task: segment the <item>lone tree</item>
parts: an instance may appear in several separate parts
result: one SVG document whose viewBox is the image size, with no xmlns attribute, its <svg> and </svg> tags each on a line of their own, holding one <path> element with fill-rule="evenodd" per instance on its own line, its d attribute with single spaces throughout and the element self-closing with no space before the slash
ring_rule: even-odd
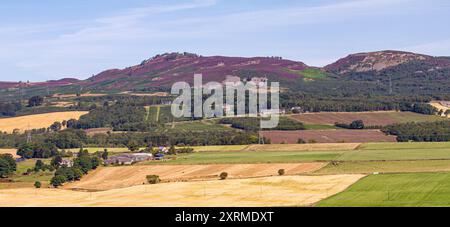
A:
<svg viewBox="0 0 450 227">
<path fill-rule="evenodd" d="M 160 179 L 158 175 L 147 175 L 146 178 L 148 183 L 151 184 L 156 184 L 160 182 Z"/>
<path fill-rule="evenodd" d="M 285 169 L 279 169 L 278 172 L 279 175 L 281 176 L 285 175 Z"/>
<path fill-rule="evenodd" d="M 104 149 L 103 154 L 102 152 L 101 156 L 103 160 L 107 160 L 109 155 L 108 150 L 106 149 Z"/>
<path fill-rule="evenodd" d="M 35 164 L 34 170 L 35 172 L 39 172 L 40 170 L 44 170 L 45 165 L 42 160 L 37 160 Z"/>
<path fill-rule="evenodd" d="M 39 189 L 40 187 L 41 189 L 41 185 L 42 186 L 40 181 L 37 181 L 34 183 L 34 187 Z"/>
<path fill-rule="evenodd" d="M 224 180 L 228 177 L 228 173 L 226 172 L 222 172 L 220 175 L 220 179 L 223 180 Z"/>
<path fill-rule="evenodd" d="M 304 139 L 300 138 L 299 138 L 297 142 L 297 144 L 306 144 L 306 141 Z"/>
</svg>

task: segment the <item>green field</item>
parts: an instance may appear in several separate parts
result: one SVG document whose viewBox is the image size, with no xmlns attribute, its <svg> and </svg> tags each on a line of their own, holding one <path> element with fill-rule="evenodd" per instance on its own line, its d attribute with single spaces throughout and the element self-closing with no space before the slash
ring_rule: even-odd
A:
<svg viewBox="0 0 450 227">
<path fill-rule="evenodd" d="M 416 161 L 381 161 L 359 162 L 342 162 L 333 164 L 329 164 L 325 167 L 315 172 L 315 174 L 325 175 L 330 174 L 371 174 L 375 172 L 386 173 L 395 173 L 418 172 L 431 172 L 450 171 L 450 160 L 418 160 Z"/>
<path fill-rule="evenodd" d="M 331 152 L 213 152 L 197 153 L 177 155 L 175 160 L 166 160 L 163 164 L 234 164 L 241 163 L 239 164 L 264 163 L 287 163 L 302 162 L 325 161 L 333 160 L 340 155 L 340 152 L 336 152 Z M 154 162 L 149 162 L 149 164 L 154 164 Z"/>
<path fill-rule="evenodd" d="M 397 174 L 371 175 L 360 180 L 343 192 L 322 201 L 317 204 L 317 206 L 325 206 L 329 207 L 342 206 L 372 206 L 437 206 L 450 206 L 450 173 L 410 173 L 408 174 Z"/>
<path fill-rule="evenodd" d="M 445 148 L 434 148 L 412 149 L 390 149 L 368 150 L 360 150 L 348 151 L 342 154 L 337 160 L 342 161 L 354 161 L 375 160 L 379 161 L 384 160 L 415 160 L 438 159 L 450 159 L 450 147 Z"/>
<path fill-rule="evenodd" d="M 190 148 L 193 148 L 195 152 L 226 152 L 241 151 L 250 146 L 248 145 L 227 145 L 223 146 L 194 146 Z"/>
<path fill-rule="evenodd" d="M 301 76 L 305 79 L 323 79 L 327 77 L 328 76 L 327 73 L 322 71 L 322 70 L 314 68 L 306 68 L 308 69 L 300 70 L 295 70 L 287 69 L 288 72 L 297 74 Z"/>
<path fill-rule="evenodd" d="M 29 160 L 25 160 L 27 161 L 17 163 L 17 170 L 13 176 L 12 177 L 13 182 L 8 186 L 13 187 L 32 187 L 33 185 L 36 181 L 40 181 L 45 185 L 48 183 L 53 176 L 53 172 L 45 171 L 46 172 L 33 173 L 29 175 L 22 175 L 27 172 L 28 169 L 33 169 L 35 165 L 35 164 L 38 159 L 31 159 Z M 46 164 L 50 164 L 50 159 L 39 159 L 41 160 Z M 0 189 L 2 185 L 0 183 Z"/>
<path fill-rule="evenodd" d="M 365 143 L 360 146 L 359 149 L 364 150 L 375 150 L 394 149 L 435 149 L 446 148 L 450 148 L 450 142 L 411 142 L 409 143 Z"/>
</svg>

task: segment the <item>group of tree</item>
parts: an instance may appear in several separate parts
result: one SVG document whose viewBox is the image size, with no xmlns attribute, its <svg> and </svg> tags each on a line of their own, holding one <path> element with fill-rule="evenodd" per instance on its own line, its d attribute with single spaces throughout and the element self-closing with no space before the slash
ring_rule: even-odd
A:
<svg viewBox="0 0 450 227">
<path fill-rule="evenodd" d="M 0 178 L 6 178 L 8 177 L 16 171 L 17 166 L 15 160 L 11 154 L 0 154 Z"/>
<path fill-rule="evenodd" d="M 23 107 L 21 103 L 22 102 L 0 102 L 0 117 L 4 116 L 5 117 L 12 117 L 17 115 L 15 114 L 23 108 Z"/>
<path fill-rule="evenodd" d="M 144 117 L 146 112 L 144 107 L 135 105 L 119 103 L 111 106 L 106 106 L 100 107 L 90 111 L 88 114 L 81 116 L 79 120 L 72 119 L 67 122 L 67 127 L 75 129 L 83 129 L 98 128 L 111 127 L 115 131 L 146 131 L 148 128 L 147 124 L 144 124 Z"/>
<path fill-rule="evenodd" d="M 350 123 L 351 124 L 341 123 L 335 123 L 335 126 L 338 127 L 348 129 L 365 129 L 365 126 L 363 121 L 361 120 L 356 120 Z"/>
<path fill-rule="evenodd" d="M 29 97 L 28 103 L 28 107 L 32 107 L 41 106 L 44 102 L 44 97 L 40 96 L 34 96 L 30 98 Z"/>
<path fill-rule="evenodd" d="M 73 166 L 69 167 L 64 165 L 58 167 L 53 178 L 50 180 L 50 184 L 55 187 L 61 186 L 65 183 L 79 180 L 86 174 L 90 171 L 96 169 L 101 163 L 100 158 L 95 155 L 91 155 L 85 150 L 81 150 L 78 155 L 73 161 Z"/>
<path fill-rule="evenodd" d="M 431 142 L 450 141 L 450 121 L 446 120 L 444 121 L 428 122 L 424 122 L 416 123 L 414 122 L 401 124 L 397 124 L 386 126 L 383 130 L 385 133 L 396 136 L 398 141 L 401 142 L 415 141 L 420 142 Z"/>
<path fill-rule="evenodd" d="M 46 142 L 35 142 L 31 143 L 25 143 L 20 146 L 17 151 L 17 155 L 21 156 L 21 157 L 26 159 L 37 158 L 43 158 L 43 159 L 52 157 L 58 154 L 58 149 L 54 144 Z"/>
</svg>

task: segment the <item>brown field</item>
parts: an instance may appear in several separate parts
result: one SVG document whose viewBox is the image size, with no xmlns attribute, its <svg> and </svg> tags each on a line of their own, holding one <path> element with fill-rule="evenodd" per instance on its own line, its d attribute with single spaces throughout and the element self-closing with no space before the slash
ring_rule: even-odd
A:
<svg viewBox="0 0 450 227">
<path fill-rule="evenodd" d="M 360 143 L 329 143 L 325 144 L 275 144 L 255 145 L 251 145 L 241 151 L 252 151 L 256 152 L 271 151 L 287 151 L 285 152 L 294 151 L 332 151 L 353 150 L 362 144 Z"/>
<path fill-rule="evenodd" d="M 75 119 L 79 119 L 83 115 L 89 113 L 85 111 L 72 111 L 70 112 L 58 112 L 32 115 L 17 117 L 0 119 L 0 132 L 5 132 L 12 133 L 15 129 L 19 129 L 22 132 L 29 129 L 35 129 L 44 128 L 48 127 L 56 121 L 60 122 L 64 120 Z"/>
<path fill-rule="evenodd" d="M 375 142 L 396 142 L 396 136 L 387 136 L 382 132 L 378 130 L 300 130 L 298 131 L 264 131 L 260 132 L 263 137 L 270 139 L 272 144 L 279 144 L 284 143 L 293 144 L 297 143 L 299 138 L 300 138 L 309 143 L 313 142 L 322 143 L 352 143 Z"/>
<path fill-rule="evenodd" d="M 52 106 L 61 107 L 70 107 L 75 105 L 75 103 L 73 102 L 64 102 L 60 101 L 62 102 L 52 102 L 51 104 Z"/>
<path fill-rule="evenodd" d="M 18 158 L 21 157 L 16 154 L 17 150 L 15 149 L 0 149 L 0 154 L 12 154 L 14 158 Z"/>
<path fill-rule="evenodd" d="M 344 123 L 348 124 L 356 120 L 362 120 L 365 125 L 372 126 L 384 126 L 396 123 L 414 122 L 429 121 L 435 121 L 441 119 L 437 116 L 426 115 L 410 112 L 380 111 L 381 112 L 328 112 L 312 113 L 308 113 L 297 115 L 291 115 L 290 117 L 294 119 L 302 122 L 307 124 L 322 125 L 333 125 L 337 122 L 338 123 Z"/>
<path fill-rule="evenodd" d="M 211 165 L 171 165 L 139 166 L 117 167 L 104 167 L 94 171 L 87 176 L 83 177 L 81 181 L 66 185 L 64 188 L 69 189 L 96 190 L 106 190 L 141 185 L 146 182 L 146 175 L 159 175 L 163 182 L 184 181 L 192 181 L 218 179 L 221 172 L 228 172 L 228 179 L 235 179 L 259 177 L 274 176 L 278 175 L 278 169 L 285 169 L 287 175 L 293 175 L 311 172 L 315 171 L 323 167 L 327 163 L 302 163 L 300 164 L 233 164 Z"/>
<path fill-rule="evenodd" d="M 332 175 L 330 176 L 292 176 L 245 179 L 205 181 L 197 182 L 183 182 L 165 183 L 153 185 L 144 185 L 98 192 L 87 192 L 56 189 L 8 189 L 0 190 L 0 206 L 31 207 L 35 206 L 52 207 L 73 206 L 84 207 L 106 207 L 110 206 L 131 207 L 135 206 L 176 207 L 249 207 L 292 206 L 309 206 L 323 199 L 338 193 L 344 190 L 364 176 L 365 175 Z"/>
<path fill-rule="evenodd" d="M 93 128 L 91 129 L 86 129 L 84 130 L 88 136 L 93 136 L 97 134 L 107 134 L 109 132 L 113 132 L 113 129 L 111 128 Z"/>
</svg>

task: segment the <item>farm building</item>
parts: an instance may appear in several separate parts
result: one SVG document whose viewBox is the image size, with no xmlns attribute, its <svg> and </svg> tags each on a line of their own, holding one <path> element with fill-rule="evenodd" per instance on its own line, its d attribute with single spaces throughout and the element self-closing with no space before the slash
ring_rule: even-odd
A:
<svg viewBox="0 0 450 227">
<path fill-rule="evenodd" d="M 137 153 L 135 154 L 123 154 L 111 157 L 107 160 L 106 159 L 105 164 L 109 165 L 112 164 L 126 165 L 130 165 L 137 162 L 147 161 L 152 159 L 152 154 L 144 153 Z"/>
<path fill-rule="evenodd" d="M 73 165 L 73 160 L 69 159 L 63 159 L 60 164 L 60 166 L 72 167 Z"/>
</svg>

